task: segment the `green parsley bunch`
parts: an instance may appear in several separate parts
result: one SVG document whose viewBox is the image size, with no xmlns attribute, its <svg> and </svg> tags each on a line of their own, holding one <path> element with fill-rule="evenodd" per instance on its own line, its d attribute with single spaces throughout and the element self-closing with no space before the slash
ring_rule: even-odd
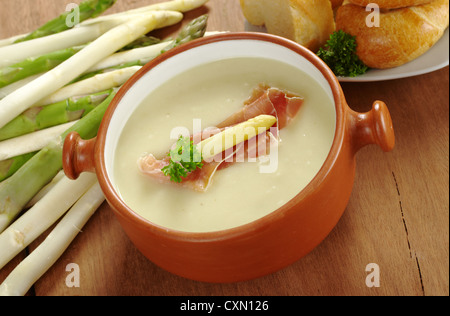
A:
<svg viewBox="0 0 450 316">
<path fill-rule="evenodd" d="M 189 137 L 180 136 L 177 142 L 172 150 L 167 154 L 170 158 L 169 165 L 161 169 L 165 176 L 170 176 L 171 181 L 181 183 L 183 178 L 187 177 L 188 173 L 195 171 L 198 168 L 203 168 L 203 161 L 201 153 L 193 143 Z"/>
<path fill-rule="evenodd" d="M 356 53 L 356 37 L 353 36 L 340 30 L 331 34 L 330 38 L 322 49 L 321 47 L 317 54 L 330 68 L 336 76 L 349 77 L 355 77 L 364 74 L 369 69 L 359 58 Z"/>
</svg>

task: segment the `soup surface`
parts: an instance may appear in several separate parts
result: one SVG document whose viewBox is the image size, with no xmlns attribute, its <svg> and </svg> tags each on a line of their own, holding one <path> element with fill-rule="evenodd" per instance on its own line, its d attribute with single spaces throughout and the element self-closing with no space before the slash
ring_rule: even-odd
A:
<svg viewBox="0 0 450 316">
<path fill-rule="evenodd" d="M 185 72 L 154 90 L 138 108 L 127 123 L 119 140 L 114 161 L 114 181 L 123 200 L 139 215 L 160 226 L 181 231 L 202 232 L 223 230 L 251 222 L 272 212 L 296 196 L 315 176 L 323 164 L 331 148 L 335 131 L 335 117 L 334 102 L 320 85 L 303 72 L 289 65 L 271 60 L 248 58 L 233 58 L 201 66 Z M 265 84 L 292 92 L 304 98 L 304 103 L 294 120 L 279 133 L 277 167 L 274 172 L 262 173 L 260 166 L 268 163 L 258 159 L 254 162 L 239 162 L 215 173 L 212 184 L 206 192 L 198 192 L 172 184 L 162 184 L 140 172 L 137 162 L 140 157 L 150 153 L 159 158 L 164 157 L 177 138 L 171 139 L 171 131 L 177 127 L 187 128 L 191 133 L 201 125 L 201 129 L 215 126 L 243 107 L 244 103 L 259 84 Z"/>
</svg>

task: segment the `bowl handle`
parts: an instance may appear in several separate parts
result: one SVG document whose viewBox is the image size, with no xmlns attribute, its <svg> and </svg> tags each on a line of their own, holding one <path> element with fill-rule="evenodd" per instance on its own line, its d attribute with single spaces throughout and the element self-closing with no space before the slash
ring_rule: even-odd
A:
<svg viewBox="0 0 450 316">
<path fill-rule="evenodd" d="M 353 145 L 356 152 L 367 145 L 376 144 L 381 147 L 382 151 L 388 152 L 393 150 L 395 145 L 395 137 L 391 115 L 385 103 L 381 101 L 374 102 L 372 110 L 366 113 L 359 113 L 350 109 L 349 113 L 352 130 Z"/>
<path fill-rule="evenodd" d="M 83 140 L 78 133 L 74 132 L 70 132 L 65 139 L 63 147 L 63 168 L 65 173 L 67 177 L 73 180 L 77 179 L 81 173 L 86 172 L 95 172 L 94 152 L 95 148 L 96 138 L 89 140 Z"/>
</svg>

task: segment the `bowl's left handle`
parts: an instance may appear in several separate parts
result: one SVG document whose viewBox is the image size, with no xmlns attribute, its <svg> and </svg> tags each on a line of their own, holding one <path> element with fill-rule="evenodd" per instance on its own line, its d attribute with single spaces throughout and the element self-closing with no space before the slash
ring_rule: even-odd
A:
<svg viewBox="0 0 450 316">
<path fill-rule="evenodd" d="M 67 177 L 73 180 L 78 178 L 81 173 L 86 172 L 95 172 L 95 168 L 94 153 L 95 148 L 96 138 L 89 140 L 83 140 L 78 133 L 74 132 L 70 132 L 65 139 L 63 147 L 63 168 L 65 173 Z"/>
</svg>

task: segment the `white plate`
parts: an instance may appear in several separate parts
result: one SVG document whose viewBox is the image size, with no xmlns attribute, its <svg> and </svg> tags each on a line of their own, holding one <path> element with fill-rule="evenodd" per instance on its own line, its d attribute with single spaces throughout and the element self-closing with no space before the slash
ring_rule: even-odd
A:
<svg viewBox="0 0 450 316">
<path fill-rule="evenodd" d="M 340 82 L 367 82 L 382 81 L 410 77 L 432 72 L 445 67 L 449 65 L 449 30 L 448 27 L 443 36 L 431 49 L 421 56 L 414 60 L 402 66 L 394 68 L 381 70 L 375 69 L 369 70 L 366 74 L 355 77 L 338 77 Z M 261 32 L 266 32 L 265 27 L 257 27 L 252 25 L 246 21 L 245 26 L 246 31 Z"/>
</svg>

